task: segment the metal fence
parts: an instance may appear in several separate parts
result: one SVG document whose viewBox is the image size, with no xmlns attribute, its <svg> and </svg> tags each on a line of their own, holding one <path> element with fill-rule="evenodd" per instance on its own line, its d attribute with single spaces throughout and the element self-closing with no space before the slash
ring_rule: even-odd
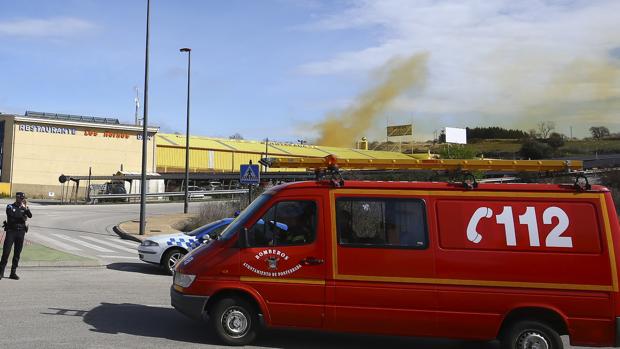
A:
<svg viewBox="0 0 620 349">
<path fill-rule="evenodd" d="M 221 190 L 199 191 L 190 191 L 188 194 L 190 199 L 198 199 L 221 195 L 244 195 L 248 194 L 248 189 L 236 189 L 234 190 Z M 127 201 L 134 199 L 140 199 L 140 193 L 136 193 L 134 194 L 102 194 L 90 195 L 90 202 L 93 203 L 104 201 L 113 201 L 121 199 L 127 199 Z M 165 198 L 181 197 L 182 199 L 185 195 L 185 192 L 165 192 L 161 193 L 147 193 L 146 198 L 156 198 L 162 200 Z"/>
</svg>

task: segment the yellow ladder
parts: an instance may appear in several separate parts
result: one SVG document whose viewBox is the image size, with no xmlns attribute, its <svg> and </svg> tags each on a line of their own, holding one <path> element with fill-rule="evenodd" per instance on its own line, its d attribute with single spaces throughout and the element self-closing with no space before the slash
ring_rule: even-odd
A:
<svg viewBox="0 0 620 349">
<path fill-rule="evenodd" d="M 532 171 L 536 172 L 549 171 L 578 171 L 583 169 L 583 161 L 579 160 L 485 160 L 441 159 L 353 159 L 339 158 L 330 155 L 323 158 L 309 157 L 275 157 L 263 158 L 260 162 L 264 165 L 274 168 L 302 168 L 318 170 L 327 169 L 386 170 L 451 170 L 474 171 Z"/>
</svg>

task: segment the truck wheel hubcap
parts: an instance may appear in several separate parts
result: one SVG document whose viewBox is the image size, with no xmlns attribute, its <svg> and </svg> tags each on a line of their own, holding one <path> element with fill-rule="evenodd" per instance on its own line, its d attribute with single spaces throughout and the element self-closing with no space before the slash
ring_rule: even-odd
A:
<svg viewBox="0 0 620 349">
<path fill-rule="evenodd" d="M 247 331 L 249 327 L 249 322 L 247 317 L 245 313 L 238 308 L 234 307 L 226 310 L 222 316 L 221 322 L 224 328 L 228 334 L 232 337 L 238 338 L 243 336 Z"/>
<path fill-rule="evenodd" d="M 546 339 L 541 333 L 534 331 L 527 331 L 522 333 L 517 340 L 517 344 L 516 349 L 551 349 L 550 345 Z"/>
</svg>

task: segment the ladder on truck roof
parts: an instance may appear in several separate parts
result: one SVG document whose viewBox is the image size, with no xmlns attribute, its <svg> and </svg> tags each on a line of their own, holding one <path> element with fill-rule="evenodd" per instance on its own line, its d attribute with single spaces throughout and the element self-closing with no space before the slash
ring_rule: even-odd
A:
<svg viewBox="0 0 620 349">
<path fill-rule="evenodd" d="M 463 187 L 467 189 L 477 188 L 478 183 L 470 171 L 527 172 L 559 172 L 570 173 L 575 172 L 577 175 L 574 186 L 578 190 L 590 190 L 590 185 L 586 177 L 582 174 L 583 166 L 583 161 L 579 160 L 492 160 L 458 159 L 355 159 L 339 158 L 331 155 L 322 158 L 312 157 L 274 157 L 264 158 L 259 161 L 264 166 L 275 168 L 304 168 L 308 170 L 314 170 L 318 180 L 322 177 L 328 177 L 334 186 L 341 187 L 344 183 L 340 169 L 357 170 L 418 170 L 451 171 L 463 173 Z"/>
<path fill-rule="evenodd" d="M 563 172 L 578 171 L 583 170 L 583 161 L 579 160 L 501 160 L 447 159 L 354 159 L 340 158 L 330 155 L 322 158 L 310 157 L 272 157 L 260 159 L 260 163 L 271 168 L 303 168 L 315 170 L 342 169 L 371 170 L 448 170 L 471 171 L 533 171 L 537 172 L 550 171 L 559 171 Z"/>
</svg>

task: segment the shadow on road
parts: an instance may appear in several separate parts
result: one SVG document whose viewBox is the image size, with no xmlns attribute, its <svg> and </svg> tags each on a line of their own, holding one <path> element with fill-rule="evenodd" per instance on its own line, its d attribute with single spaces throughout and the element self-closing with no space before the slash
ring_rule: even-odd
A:
<svg viewBox="0 0 620 349">
<path fill-rule="evenodd" d="M 166 275 L 158 266 L 144 263 L 122 262 L 112 263 L 107 265 L 106 268 L 112 270 L 137 273 L 153 275 L 160 275 L 164 276 Z"/>
<path fill-rule="evenodd" d="M 428 349 L 498 349 L 497 343 L 491 342 L 460 341 L 452 340 L 418 338 L 378 336 L 311 331 L 293 330 L 271 330 L 263 332 L 254 345 L 274 348 L 289 348 L 300 349 L 304 348 L 329 349 L 384 348 L 405 348 Z"/>
<path fill-rule="evenodd" d="M 90 331 L 112 334 L 117 334 L 121 333 L 139 336 L 163 338 L 181 342 L 198 343 L 215 343 L 216 339 L 208 334 L 206 324 L 190 320 L 172 308 L 168 308 L 124 303 L 125 304 L 102 303 L 86 313 L 83 318 L 84 322 L 93 327 Z"/>
<path fill-rule="evenodd" d="M 92 326 L 91 330 L 102 333 L 117 334 L 121 333 L 139 336 L 163 338 L 180 342 L 222 345 L 208 327 L 207 322 L 197 322 L 187 318 L 171 308 L 130 304 L 121 304 L 103 303 L 86 313 L 83 318 L 84 322 Z M 356 348 L 405 348 L 428 349 L 498 349 L 497 343 L 478 342 L 395 337 L 343 334 L 312 331 L 290 330 L 265 330 L 254 344 L 259 347 L 278 348 L 325 348 L 329 349 Z"/>
</svg>

